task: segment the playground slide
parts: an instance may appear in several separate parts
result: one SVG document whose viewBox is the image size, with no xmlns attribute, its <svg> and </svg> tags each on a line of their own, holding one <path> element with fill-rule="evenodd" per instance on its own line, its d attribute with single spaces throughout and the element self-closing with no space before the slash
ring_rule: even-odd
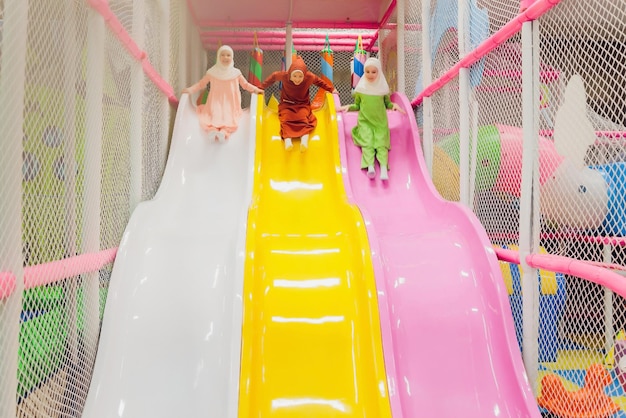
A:
<svg viewBox="0 0 626 418">
<path fill-rule="evenodd" d="M 356 124 L 357 112 L 340 113 L 338 120 L 344 179 L 348 195 L 360 208 L 366 222 L 379 296 L 381 327 L 393 418 L 426 416 L 475 418 L 496 417 L 541 417 L 526 376 L 517 342 L 509 303 L 497 260 L 484 230 L 473 213 L 461 205 L 443 200 L 432 185 L 422 154 L 420 140 L 414 115 L 408 100 L 403 94 L 393 94 L 392 100 L 400 105 L 407 113 L 388 111 L 391 136 L 389 181 L 369 180 L 360 167 L 361 151 L 352 143 L 351 130 Z"/>
<path fill-rule="evenodd" d="M 244 284 L 244 303 L 239 417 L 390 417 L 374 279 L 364 223 L 357 208 L 347 202 L 342 179 L 337 140 L 336 115 L 332 96 L 328 94 L 324 105 L 316 113 L 318 124 L 310 139 L 308 151 L 301 154 L 299 141 L 295 139 L 293 150 L 286 152 L 279 134 L 280 129 L 274 99 L 265 107 L 258 130 L 253 198 L 249 211 Z"/>
<path fill-rule="evenodd" d="M 247 210 L 251 199 L 256 118 L 256 96 L 240 120 L 240 126 L 227 143 L 218 143 L 208 139 L 201 129 L 189 96 L 184 94 L 179 104 L 168 162 L 158 191 L 152 200 L 140 203 L 134 211 L 124 233 L 113 269 L 93 376 L 83 417 L 236 417 L 238 397 L 245 233 Z"/>
</svg>

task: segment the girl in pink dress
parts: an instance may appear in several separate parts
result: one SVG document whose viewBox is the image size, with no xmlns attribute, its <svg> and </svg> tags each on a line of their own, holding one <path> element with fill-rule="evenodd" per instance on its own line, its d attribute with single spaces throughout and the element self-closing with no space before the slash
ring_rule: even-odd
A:
<svg viewBox="0 0 626 418">
<path fill-rule="evenodd" d="M 263 90 L 249 83 L 242 74 L 240 70 L 234 67 L 233 52 L 231 47 L 225 45 L 218 48 L 216 63 L 206 73 L 204 77 L 195 84 L 184 89 L 182 93 L 192 94 L 204 89 L 210 83 L 210 88 L 206 103 L 197 106 L 197 113 L 201 127 L 209 134 L 209 138 L 213 138 L 220 142 L 224 142 L 238 128 L 238 120 L 242 113 L 240 87 L 251 93 L 263 94 Z"/>
</svg>

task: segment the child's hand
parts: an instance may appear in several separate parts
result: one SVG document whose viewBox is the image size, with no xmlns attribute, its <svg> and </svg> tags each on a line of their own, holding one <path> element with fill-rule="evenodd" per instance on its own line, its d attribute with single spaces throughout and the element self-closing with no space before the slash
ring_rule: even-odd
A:
<svg viewBox="0 0 626 418">
<path fill-rule="evenodd" d="M 335 88 L 334 88 L 332 92 L 332 94 L 339 94 L 338 90 Z"/>
<path fill-rule="evenodd" d="M 189 88 L 184 88 L 181 93 L 182 94 L 191 94 Z"/>
<path fill-rule="evenodd" d="M 255 92 L 257 94 L 264 94 L 264 90 L 257 88 Z"/>
<path fill-rule="evenodd" d="M 392 106 L 392 110 L 394 111 L 398 111 L 404 114 L 406 113 L 400 106 L 395 103 L 393 103 Z"/>
<path fill-rule="evenodd" d="M 339 108 L 339 111 L 344 112 L 348 111 L 350 106 L 351 105 L 344 105 Z"/>
</svg>

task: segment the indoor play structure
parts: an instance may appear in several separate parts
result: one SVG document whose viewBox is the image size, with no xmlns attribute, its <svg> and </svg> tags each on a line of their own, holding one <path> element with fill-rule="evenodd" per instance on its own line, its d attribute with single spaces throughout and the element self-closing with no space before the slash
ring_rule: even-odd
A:
<svg viewBox="0 0 626 418">
<path fill-rule="evenodd" d="M 626 243 L 626 90 L 624 49 L 626 12 L 617 0 L 522 0 L 517 2 L 454 0 L 273 1 L 219 1 L 5 0 L 0 5 L 0 93 L 3 133 L 0 145 L 0 416 L 239 417 L 625 417 Z M 278 85 L 260 95 L 244 92 L 239 128 L 226 143 L 208 141 L 194 112 L 209 90 L 190 96 L 179 92 L 200 79 L 223 44 L 233 47 L 235 65 L 255 85 L 300 54 L 312 71 L 335 85 L 339 93 L 310 92 L 317 123 L 306 153 L 283 150 L 277 114 Z M 401 112 L 388 112 L 391 141 L 389 180 L 369 179 L 360 168 L 361 151 L 351 141 L 358 114 L 336 110 L 348 102 L 368 56 L 378 57 Z"/>
<path fill-rule="evenodd" d="M 248 417 L 252 412 L 326 415 L 340 412 L 348 415 L 411 416 L 419 411 L 443 411 L 443 415 L 468 414 L 478 416 L 486 414 L 483 405 L 499 405 L 512 416 L 537 415 L 537 408 L 525 380 L 505 289 L 500 281 L 498 263 L 475 217 L 460 205 L 442 201 L 425 174 L 424 162 L 415 146 L 418 135 L 407 97 L 393 96 L 409 112 L 389 114 L 393 141 L 398 150 L 390 161 L 394 177 L 387 186 L 372 187 L 360 171 L 360 152 L 348 135 L 356 120 L 352 114 L 337 115 L 331 94 L 317 114 L 318 123 L 307 153 L 284 153 L 275 107 L 258 98 L 245 118 L 248 122 L 235 139 L 221 148 L 203 139 L 190 100 L 184 95 L 177 117 L 175 141 L 161 187 L 153 200 L 140 204 L 129 222 L 113 273 L 97 361 L 84 415 L 105 417 L 125 399 L 125 413 L 141 416 L 180 413 L 182 398 L 185 414 L 193 415 L 208 405 L 225 417 L 234 410 Z M 162 315 L 161 299 L 176 292 L 166 277 L 184 276 L 187 284 L 180 292 L 191 292 L 200 299 L 174 314 Z M 207 318 L 193 327 L 198 347 L 180 346 L 186 332 L 152 348 L 162 337 L 152 334 L 159 327 L 173 328 L 184 318 Z M 454 342 L 444 347 L 426 343 L 419 335 L 438 335 L 433 323 L 418 319 L 434 315 L 445 318 Z M 457 371 L 455 362 L 444 367 L 429 360 L 436 356 L 450 357 L 476 367 L 472 372 Z M 162 387 L 152 364 L 159 359 L 167 364 L 169 376 L 178 382 Z M 470 389 L 467 397 L 442 405 L 439 400 L 452 390 L 459 394 Z M 444 270 L 437 257 L 457 251 L 457 261 Z M 430 264 L 410 262 L 414 254 L 430 252 Z M 459 350 L 481 338 L 486 350 Z M 145 393 L 159 394 L 160 402 L 144 402 Z M 406 220 L 416 207 L 424 207 L 424 214 Z M 212 189 L 197 202 L 199 186 Z M 253 170 L 245 169 L 256 144 Z M 205 293 L 215 294 L 215 302 L 202 303 Z M 179 215 L 164 223 L 164 214 L 182 211 Z M 472 312 L 474 325 L 458 320 Z M 165 256 L 176 250 L 178 265 Z M 117 289 L 115 277 L 135 277 L 120 283 Z M 462 271 L 473 271 L 481 275 L 470 279 Z M 196 397 L 195 393 L 212 393 L 210 399 Z M 407 178 L 415 179 L 411 189 L 404 187 Z M 424 387 L 416 397 L 409 387 Z M 307 378 L 294 380 L 293 369 Z M 231 193 L 228 202 L 214 198 Z M 150 249 L 150 261 L 139 255 Z M 235 325 L 243 320 L 241 335 Z M 457 302 L 450 306 L 444 302 L 449 298 Z M 198 250 L 187 250 L 191 241 Z M 350 398 L 368 400 L 350 403 Z M 200 253 L 212 254 L 208 261 Z"/>
</svg>

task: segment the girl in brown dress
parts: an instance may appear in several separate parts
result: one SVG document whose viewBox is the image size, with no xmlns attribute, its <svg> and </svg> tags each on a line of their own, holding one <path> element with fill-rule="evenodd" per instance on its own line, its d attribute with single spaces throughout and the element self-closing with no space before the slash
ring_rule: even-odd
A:
<svg viewBox="0 0 626 418">
<path fill-rule="evenodd" d="M 278 71 L 271 74 L 261 85 L 261 89 L 265 90 L 276 82 L 281 82 L 282 86 L 278 108 L 278 115 L 281 127 L 280 135 L 284 140 L 286 151 L 293 149 L 292 138 L 301 137 L 300 151 L 305 152 L 308 147 L 309 134 L 315 129 L 317 121 L 310 103 L 310 86 L 315 85 L 329 92 L 337 93 L 336 89 L 321 78 L 308 71 L 306 64 L 301 57 L 297 56 L 293 60 L 288 71 Z"/>
</svg>

